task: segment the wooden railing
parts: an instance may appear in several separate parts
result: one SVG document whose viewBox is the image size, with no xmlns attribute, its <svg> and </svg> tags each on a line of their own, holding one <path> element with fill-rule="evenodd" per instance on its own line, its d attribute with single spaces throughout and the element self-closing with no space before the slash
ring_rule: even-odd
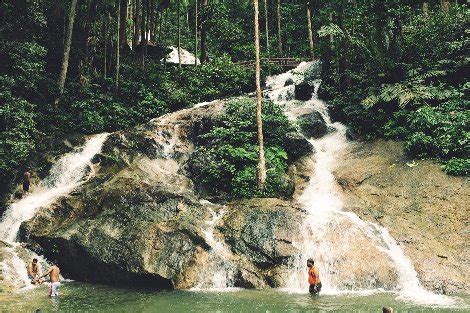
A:
<svg viewBox="0 0 470 313">
<path fill-rule="evenodd" d="M 298 66 L 301 61 L 298 59 L 287 57 L 283 58 L 263 58 L 260 60 L 262 64 L 272 64 L 284 67 L 294 68 Z M 255 65 L 255 60 L 250 60 L 246 61 L 243 61 L 235 63 L 243 67 L 254 67 Z"/>
</svg>

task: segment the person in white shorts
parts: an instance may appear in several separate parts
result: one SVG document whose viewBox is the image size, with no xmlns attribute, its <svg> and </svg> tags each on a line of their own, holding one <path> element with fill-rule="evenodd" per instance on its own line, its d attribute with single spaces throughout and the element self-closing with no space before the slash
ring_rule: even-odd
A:
<svg viewBox="0 0 470 313">
<path fill-rule="evenodd" d="M 55 297 L 59 295 L 58 291 L 61 284 L 60 281 L 60 269 L 57 265 L 57 261 L 52 261 L 52 265 L 48 271 L 43 275 L 39 277 L 39 279 L 48 275 L 50 276 L 51 287 L 50 288 L 50 297 Z"/>
</svg>

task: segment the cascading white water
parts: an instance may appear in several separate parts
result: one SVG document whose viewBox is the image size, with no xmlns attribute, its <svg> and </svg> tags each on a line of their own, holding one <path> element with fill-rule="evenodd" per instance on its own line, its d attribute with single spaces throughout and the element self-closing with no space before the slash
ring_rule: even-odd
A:
<svg viewBox="0 0 470 313">
<path fill-rule="evenodd" d="M 196 60 L 195 56 L 190 52 L 185 49 L 181 48 L 181 63 L 184 64 L 195 64 L 195 60 Z M 172 51 L 167 55 L 166 60 L 167 63 L 171 63 L 178 64 L 179 62 L 178 51 L 177 47 L 171 46 Z M 198 58 L 197 60 L 197 64 L 201 64 Z"/>
<path fill-rule="evenodd" d="M 425 290 L 420 283 L 413 265 L 397 242 L 391 237 L 386 228 L 370 222 L 364 222 L 355 213 L 343 211 L 341 189 L 336 182 L 333 172 L 334 168 L 348 144 L 346 137 L 346 127 L 340 123 L 332 123 L 325 103 L 318 98 L 317 93 L 320 82 L 315 82 L 312 99 L 304 102 L 292 101 L 295 87 L 287 83 L 290 79 L 295 83 L 302 79 L 302 74 L 315 64 L 303 62 L 295 69 L 286 73 L 268 78 L 267 83 L 269 98 L 286 108 L 287 115 L 294 119 L 299 112 L 316 111 L 321 114 L 331 132 L 322 138 L 309 140 L 315 149 L 315 166 L 309 184 L 299 199 L 307 212 L 305 227 L 311 231 L 305 233 L 303 238 L 295 243 L 301 252 L 292 268 L 292 274 L 285 289 L 291 292 L 308 292 L 306 262 L 307 258 L 313 258 L 320 271 L 323 286 L 322 294 L 352 293 L 367 294 L 398 288 L 399 298 L 422 304 L 449 305 L 454 304 L 454 299 Z M 393 281 L 393 276 L 386 273 L 396 274 L 397 278 Z"/>
<path fill-rule="evenodd" d="M 61 196 L 68 194 L 94 174 L 92 172 L 86 175 L 88 168 L 93 169 L 90 165 L 91 160 L 96 154 L 100 152 L 103 144 L 106 139 L 108 134 L 100 134 L 94 136 L 89 139 L 82 148 L 64 155 L 53 165 L 48 176 L 35 187 L 30 194 L 25 195 L 22 199 L 17 202 L 11 204 L 4 214 L 0 223 L 0 240 L 8 243 L 11 247 L 4 248 L 6 255 L 10 255 L 10 258 L 4 260 L 0 263 L 3 273 L 10 276 L 15 276 L 13 280 L 17 280 L 22 281 L 26 286 L 29 282 L 26 273 L 26 265 L 17 253 L 20 244 L 15 242 L 21 223 L 32 218 L 39 208 L 48 206 Z"/>
<path fill-rule="evenodd" d="M 233 256 L 229 249 L 222 240 L 218 239 L 215 234 L 215 228 L 224 215 L 224 209 L 217 212 L 211 209 L 211 202 L 204 200 L 200 202 L 210 209 L 211 216 L 211 220 L 206 222 L 207 227 L 203 232 L 204 238 L 211 249 L 207 265 L 201 275 L 198 284 L 191 290 L 196 291 L 230 291 L 235 290 L 234 284 L 236 272 L 236 269 L 231 261 Z"/>
</svg>

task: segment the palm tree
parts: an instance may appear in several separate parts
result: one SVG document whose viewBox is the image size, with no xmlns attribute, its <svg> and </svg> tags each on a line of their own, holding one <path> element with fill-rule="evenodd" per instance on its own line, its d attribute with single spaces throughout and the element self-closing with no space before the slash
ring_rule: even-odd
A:
<svg viewBox="0 0 470 313">
<path fill-rule="evenodd" d="M 256 84 L 257 106 L 257 129 L 259 150 L 258 169 L 258 186 L 260 190 L 264 190 L 266 179 L 266 171 L 264 151 L 263 135 L 262 126 L 262 95 L 260 83 L 260 56 L 259 33 L 259 22 L 258 18 L 259 12 L 258 0 L 253 0 L 254 10 L 254 18 L 255 40 L 256 70 Z"/>
<path fill-rule="evenodd" d="M 72 38 L 72 34 L 76 10 L 77 0 L 72 0 L 71 4 L 68 18 L 66 35 L 62 62 L 61 71 L 59 77 L 58 85 L 59 91 L 58 96 L 55 101 L 56 106 L 58 104 L 59 98 L 63 93 L 67 74 L 68 64 L 70 52 Z"/>
</svg>

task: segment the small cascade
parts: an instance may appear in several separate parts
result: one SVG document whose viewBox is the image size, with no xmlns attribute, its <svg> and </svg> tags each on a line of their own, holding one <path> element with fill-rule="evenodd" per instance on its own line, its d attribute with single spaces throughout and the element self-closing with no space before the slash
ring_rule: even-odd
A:
<svg viewBox="0 0 470 313">
<path fill-rule="evenodd" d="M 4 214 L 0 223 L 0 241 L 4 242 L 6 246 L 1 252 L 6 257 L 0 264 L 3 275 L 6 279 L 17 282 L 22 282 L 21 285 L 29 286 L 29 280 L 26 273 L 26 265 L 17 251 L 24 251 L 29 252 L 16 241 L 18 233 L 21 223 L 32 218 L 39 208 L 45 207 L 51 204 L 61 196 L 67 195 L 82 183 L 90 178 L 94 173 L 91 165 L 91 161 L 94 156 L 101 151 L 102 146 L 108 134 L 100 134 L 92 137 L 86 142 L 84 146 L 61 157 L 52 167 L 49 175 L 34 188 L 32 193 L 28 194 L 17 202 L 11 204 Z"/>
<path fill-rule="evenodd" d="M 181 63 L 184 64 L 195 64 L 196 57 L 195 59 L 195 57 L 192 53 L 185 49 L 181 48 Z M 171 46 L 172 51 L 167 55 L 166 60 L 167 63 L 172 63 L 177 64 L 179 63 L 178 52 L 178 48 L 173 46 Z M 198 58 L 197 60 L 197 64 L 201 64 Z"/>
<path fill-rule="evenodd" d="M 293 119 L 306 112 L 316 111 L 320 113 L 330 130 L 328 134 L 322 138 L 309 140 L 315 149 L 315 165 L 307 187 L 299 199 L 307 212 L 304 227 L 310 231 L 294 243 L 302 252 L 291 266 L 292 271 L 285 289 L 291 292 L 307 292 L 308 288 L 306 262 L 308 258 L 313 258 L 320 271 L 323 286 L 322 294 L 350 293 L 359 294 L 368 294 L 375 292 L 398 290 L 399 298 L 421 304 L 444 305 L 452 305 L 455 300 L 449 297 L 435 294 L 424 289 L 420 283 L 413 265 L 397 242 L 392 238 L 386 228 L 371 222 L 362 221 L 355 213 L 343 211 L 342 191 L 333 174 L 334 169 L 348 145 L 346 137 L 346 127 L 340 123 L 331 121 L 326 104 L 317 97 L 320 81 L 315 81 L 313 87 L 314 91 L 311 100 L 303 102 L 293 100 L 293 86 L 287 82 L 299 82 L 310 66 L 319 67 L 318 63 L 304 63 L 297 68 L 286 73 L 268 78 L 267 82 L 269 98 L 284 107 L 288 116 Z"/>
<path fill-rule="evenodd" d="M 223 209 L 218 212 L 214 211 L 210 206 L 211 203 L 202 199 L 202 203 L 207 205 L 211 214 L 211 220 L 206 222 L 207 227 L 203 232 L 204 238 L 209 246 L 211 247 L 207 264 L 202 272 L 198 284 L 191 290 L 198 291 L 230 291 L 235 289 L 234 284 L 236 272 L 236 268 L 231 261 L 233 256 L 228 247 L 226 247 L 225 243 L 216 236 L 215 229 L 225 213 Z"/>
</svg>

